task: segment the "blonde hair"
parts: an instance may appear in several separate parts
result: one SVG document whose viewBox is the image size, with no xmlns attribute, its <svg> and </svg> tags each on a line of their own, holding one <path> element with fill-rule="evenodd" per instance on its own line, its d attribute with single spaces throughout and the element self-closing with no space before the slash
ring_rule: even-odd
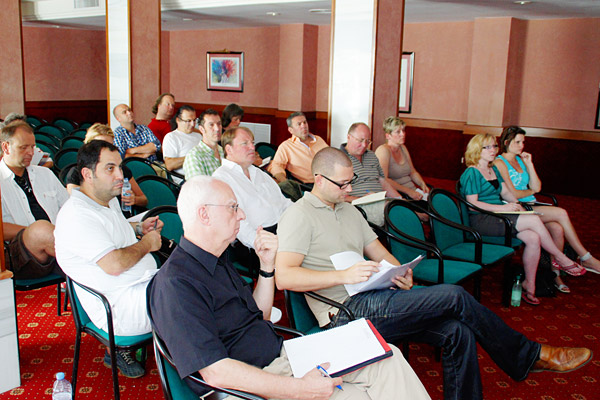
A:
<svg viewBox="0 0 600 400">
<path fill-rule="evenodd" d="M 111 128 L 107 125 L 99 123 L 96 123 L 88 128 L 84 141 L 86 144 L 94 140 L 99 136 L 108 136 L 114 138 L 114 134 Z"/>
<path fill-rule="evenodd" d="M 254 134 L 249 128 L 241 126 L 237 126 L 239 127 L 231 128 L 227 129 L 222 135 L 221 140 L 221 145 L 224 150 L 225 156 L 227 156 L 227 152 L 226 147 L 228 145 L 232 145 L 233 141 L 237 135 L 237 130 L 245 131 L 254 141 Z"/>
<path fill-rule="evenodd" d="M 465 162 L 467 167 L 473 166 L 477 165 L 481 157 L 481 153 L 484 145 L 489 142 L 496 143 L 496 137 L 488 133 L 476 134 L 468 143 L 465 154 Z"/>
<path fill-rule="evenodd" d="M 401 119 L 397 117 L 393 116 L 389 116 L 391 117 L 386 118 L 383 123 L 383 127 L 384 133 L 389 134 L 399 127 L 404 127 L 406 126 L 405 122 Z"/>
</svg>

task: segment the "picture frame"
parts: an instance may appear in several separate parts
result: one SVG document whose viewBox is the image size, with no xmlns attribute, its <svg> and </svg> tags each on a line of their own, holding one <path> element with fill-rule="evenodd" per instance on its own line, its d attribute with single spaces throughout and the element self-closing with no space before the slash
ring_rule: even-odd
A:
<svg viewBox="0 0 600 400">
<path fill-rule="evenodd" d="M 399 113 L 410 113 L 412 108 L 413 83 L 414 65 L 414 52 L 403 52 L 402 55 L 400 69 L 399 98 Z"/>
<path fill-rule="evenodd" d="M 596 112 L 595 123 L 595 129 L 600 129 L 600 90 L 599 90 L 597 106 Z"/>
<path fill-rule="evenodd" d="M 243 92 L 244 78 L 244 52 L 222 51 L 217 52 L 207 52 L 207 90 Z"/>
</svg>

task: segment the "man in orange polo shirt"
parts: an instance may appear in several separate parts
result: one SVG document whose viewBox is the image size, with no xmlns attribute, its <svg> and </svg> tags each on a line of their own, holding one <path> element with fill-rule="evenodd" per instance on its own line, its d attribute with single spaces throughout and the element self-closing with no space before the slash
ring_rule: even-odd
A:
<svg viewBox="0 0 600 400">
<path fill-rule="evenodd" d="M 269 171 L 279 183 L 286 181 L 286 170 L 288 170 L 294 178 L 304 183 L 314 183 L 314 177 L 311 172 L 311 165 L 314 155 L 320 150 L 328 146 L 323 139 L 310 133 L 308 123 L 305 115 L 301 112 L 293 112 L 287 119 L 288 130 L 293 136 L 282 143 L 281 143 L 269 167 Z"/>
</svg>

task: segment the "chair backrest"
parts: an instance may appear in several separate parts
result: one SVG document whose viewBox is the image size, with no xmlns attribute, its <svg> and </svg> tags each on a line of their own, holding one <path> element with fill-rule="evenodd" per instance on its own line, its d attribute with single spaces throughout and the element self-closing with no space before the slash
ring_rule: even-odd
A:
<svg viewBox="0 0 600 400">
<path fill-rule="evenodd" d="M 80 125 L 80 129 L 82 129 L 86 130 L 93 125 L 91 122 L 82 122 Z"/>
<path fill-rule="evenodd" d="M 147 163 L 145 159 L 136 157 L 129 157 L 124 160 L 122 164 L 130 169 L 134 178 L 139 182 L 139 178 L 143 176 L 157 176 L 157 174 L 150 164 Z"/>
<path fill-rule="evenodd" d="M 77 123 L 71 120 L 64 118 L 56 118 L 53 122 L 52 124 L 58 127 L 62 128 L 68 133 L 72 132 L 72 131 L 78 127 Z"/>
<path fill-rule="evenodd" d="M 160 220 L 164 223 L 163 229 L 161 231 L 161 236 L 179 243 L 180 239 L 183 234 L 183 229 L 181 220 L 177 212 L 176 206 L 166 205 L 168 206 L 159 206 L 148 211 L 143 218 L 144 220 L 151 217 L 158 215 Z"/>
<path fill-rule="evenodd" d="M 177 206 L 177 200 L 178 192 L 174 183 L 164 178 L 156 176 L 143 176 L 136 180 L 136 181 L 148 199 L 147 209 L 152 209 L 159 206 L 169 205 L 173 206 Z"/>
<path fill-rule="evenodd" d="M 75 283 L 67 275 L 66 280 L 67 290 L 74 320 L 75 324 L 78 329 L 86 325 L 90 322 L 90 318 L 86 312 L 83 308 L 81 304 L 76 291 L 75 290 Z"/>
<path fill-rule="evenodd" d="M 37 132 L 43 132 L 56 137 L 60 140 L 61 139 L 66 136 L 67 136 L 67 132 L 63 128 L 59 127 L 49 124 L 39 125 L 35 130 Z"/>
<path fill-rule="evenodd" d="M 84 144 L 84 140 L 80 137 L 74 136 L 68 135 L 70 136 L 67 136 L 61 140 L 61 149 L 69 148 L 73 148 L 78 149 Z"/>
<path fill-rule="evenodd" d="M 277 148 L 273 145 L 269 143 L 264 142 L 260 142 L 255 144 L 255 149 L 259 154 L 261 158 L 272 157 L 275 155 Z"/>
<path fill-rule="evenodd" d="M 58 148 L 60 148 L 60 138 L 53 136 L 43 132 L 35 132 L 34 134 L 36 142 L 37 143 L 41 143 L 50 144 Z"/>
<path fill-rule="evenodd" d="M 321 331 L 318 322 L 314 316 L 306 301 L 305 295 L 302 293 L 286 290 L 284 291 L 285 297 L 287 314 L 290 322 L 291 327 L 300 331 L 305 334 L 312 334 Z"/>
<path fill-rule="evenodd" d="M 429 203 L 432 210 L 446 219 L 458 224 L 463 225 L 461 214 L 459 210 L 459 205 L 448 195 L 445 192 L 434 189 L 429 196 Z M 434 218 L 432 219 L 433 235 L 437 246 L 442 250 L 454 245 L 464 242 L 464 233 L 460 230 L 443 223 Z"/>
<path fill-rule="evenodd" d="M 29 115 L 27 115 L 26 120 L 26 122 L 30 124 L 34 129 L 39 126 L 46 123 L 46 121 L 41 118 L 35 116 Z"/>
<path fill-rule="evenodd" d="M 67 177 L 70 171 L 74 168 L 76 168 L 77 164 L 76 163 L 72 163 L 67 165 L 63 168 L 60 171 L 58 177 L 62 184 L 66 187 L 67 183 Z"/>
<path fill-rule="evenodd" d="M 36 142 L 36 146 L 40 149 L 46 153 L 50 154 L 51 158 L 52 156 L 53 158 L 58 151 L 57 147 L 51 144 L 42 142 L 37 142 L 37 139 Z"/>
<path fill-rule="evenodd" d="M 81 128 L 73 130 L 69 135 L 70 136 L 78 137 L 84 140 L 87 133 L 87 128 L 83 128 L 83 125 Z"/>
<path fill-rule="evenodd" d="M 426 241 L 422 224 L 416 212 L 409 208 L 408 202 L 400 200 L 391 201 L 386 207 L 385 212 L 385 218 L 387 231 L 394 236 L 402 238 L 406 240 L 414 242 L 413 238 L 423 241 Z M 410 262 L 419 255 L 424 255 L 425 251 L 409 246 L 394 240 L 390 240 L 390 248 L 393 254 L 401 263 Z"/>
<path fill-rule="evenodd" d="M 54 165 L 60 170 L 66 167 L 66 166 L 77 162 L 77 157 L 78 149 L 62 149 L 55 155 L 54 160 Z"/>
</svg>

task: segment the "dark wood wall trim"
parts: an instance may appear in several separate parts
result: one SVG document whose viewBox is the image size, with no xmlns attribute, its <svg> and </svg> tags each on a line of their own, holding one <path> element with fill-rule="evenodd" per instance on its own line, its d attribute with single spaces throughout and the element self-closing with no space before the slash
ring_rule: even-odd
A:
<svg viewBox="0 0 600 400">
<path fill-rule="evenodd" d="M 56 100 L 52 101 L 25 101 L 25 113 L 28 115 L 33 115 L 44 119 L 51 123 L 56 117 L 62 117 L 67 118 L 79 123 L 84 121 L 91 122 L 96 122 L 107 123 L 107 100 Z"/>
</svg>

